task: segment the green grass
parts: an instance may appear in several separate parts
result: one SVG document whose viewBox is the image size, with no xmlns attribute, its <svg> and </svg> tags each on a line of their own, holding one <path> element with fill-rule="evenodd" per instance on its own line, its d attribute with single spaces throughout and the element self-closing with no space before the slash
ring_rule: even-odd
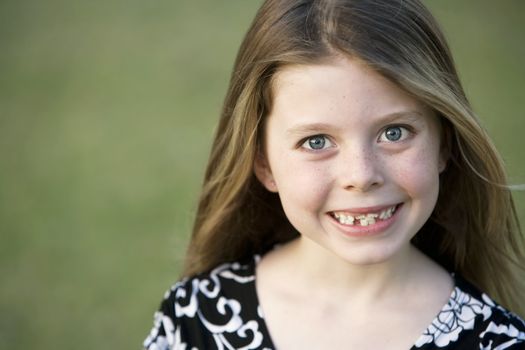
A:
<svg viewBox="0 0 525 350">
<path fill-rule="evenodd" d="M 0 3 L 0 349 L 122 349 L 139 348 L 152 323 L 152 316 L 165 290 L 176 278 L 193 218 L 195 203 L 213 132 L 238 46 L 260 1 L 234 0 L 123 1 L 8 0 Z M 519 44 L 525 33 L 525 5 L 517 1 L 426 1 L 435 11 L 447 33 L 469 96 L 507 161 L 512 180 L 525 183 L 524 141 L 525 115 L 521 104 L 525 99 L 525 47 Z M 517 193 L 520 214 L 523 222 L 524 194 Z"/>
</svg>

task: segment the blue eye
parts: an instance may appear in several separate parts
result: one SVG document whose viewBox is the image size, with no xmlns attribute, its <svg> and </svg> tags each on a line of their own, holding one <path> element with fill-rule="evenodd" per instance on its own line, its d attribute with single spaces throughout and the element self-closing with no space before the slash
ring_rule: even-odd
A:
<svg viewBox="0 0 525 350">
<path fill-rule="evenodd" d="M 408 131 L 405 127 L 399 126 L 393 126 L 386 128 L 381 135 L 379 141 L 384 142 L 397 142 L 405 139 L 408 135 L 407 136 Z"/>
<path fill-rule="evenodd" d="M 326 136 L 322 135 L 316 135 L 306 139 L 301 146 L 307 149 L 312 150 L 321 150 L 326 148 L 332 146 L 332 144 L 328 138 Z"/>
</svg>

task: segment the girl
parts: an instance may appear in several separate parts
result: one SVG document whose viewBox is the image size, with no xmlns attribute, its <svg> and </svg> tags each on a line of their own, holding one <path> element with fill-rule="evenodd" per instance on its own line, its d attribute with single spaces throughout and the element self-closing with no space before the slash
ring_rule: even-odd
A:
<svg viewBox="0 0 525 350">
<path fill-rule="evenodd" d="M 166 294 L 144 347 L 153 349 L 525 349 L 525 322 L 507 309 L 524 314 L 521 272 L 524 260 L 523 241 L 500 157 L 475 117 L 460 84 L 447 44 L 433 17 L 418 0 L 266 0 L 258 12 L 238 55 L 206 174 L 182 280 Z"/>
</svg>

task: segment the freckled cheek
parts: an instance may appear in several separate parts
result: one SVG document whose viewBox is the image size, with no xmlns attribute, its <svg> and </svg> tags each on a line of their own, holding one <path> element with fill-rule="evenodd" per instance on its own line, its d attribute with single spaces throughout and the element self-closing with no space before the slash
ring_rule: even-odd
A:
<svg viewBox="0 0 525 350">
<path fill-rule="evenodd" d="M 400 160 L 392 168 L 392 174 L 398 185 L 402 187 L 408 194 L 414 197 L 427 196 L 437 196 L 439 189 L 439 171 L 437 161 L 437 157 L 434 152 L 430 152 L 422 150 Z"/>
<path fill-rule="evenodd" d="M 298 162 L 291 159 L 283 158 L 282 164 L 287 164 L 283 167 L 275 175 L 275 179 L 278 186 L 279 194 L 284 205 L 292 205 L 307 210 L 316 210 L 323 206 L 329 191 L 329 178 L 325 169 L 308 162 Z"/>
</svg>

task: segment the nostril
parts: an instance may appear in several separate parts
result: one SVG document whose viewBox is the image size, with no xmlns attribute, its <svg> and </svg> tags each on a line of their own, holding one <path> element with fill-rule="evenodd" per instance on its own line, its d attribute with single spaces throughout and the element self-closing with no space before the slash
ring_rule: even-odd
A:
<svg viewBox="0 0 525 350">
<path fill-rule="evenodd" d="M 354 181 L 353 183 L 349 183 L 344 186 L 343 186 L 345 190 L 349 190 L 368 191 L 375 188 L 376 188 L 380 186 L 382 182 L 380 181 L 372 181 L 366 182 L 364 181 L 360 182 L 356 182 Z"/>
<path fill-rule="evenodd" d="M 353 144 L 344 149 L 341 153 L 339 172 L 342 186 L 345 190 L 366 191 L 379 186 L 383 183 L 382 168 L 380 163 L 381 159 L 378 158 L 372 149 L 365 145 L 361 144 Z"/>
</svg>

